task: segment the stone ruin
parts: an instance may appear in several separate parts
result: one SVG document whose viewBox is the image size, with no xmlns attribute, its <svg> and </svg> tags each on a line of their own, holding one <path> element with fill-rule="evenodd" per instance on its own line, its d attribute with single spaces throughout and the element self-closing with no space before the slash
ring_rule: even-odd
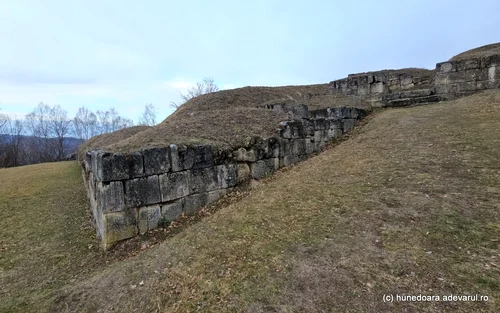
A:
<svg viewBox="0 0 500 313">
<path fill-rule="evenodd" d="M 493 55 L 487 57 L 450 61 L 438 63 L 434 71 L 416 71 L 411 69 L 398 71 L 384 71 L 350 75 L 346 78 L 330 82 L 330 87 L 333 92 L 341 93 L 347 95 L 361 97 L 371 102 L 373 106 L 384 107 L 406 106 L 421 103 L 427 103 L 450 99 L 471 94 L 483 90 L 500 88 L 500 55 Z"/>
<path fill-rule="evenodd" d="M 97 233 L 105 250 L 120 241 L 157 228 L 160 220 L 174 221 L 184 214 L 191 214 L 216 201 L 239 185 L 244 184 L 252 179 L 261 179 L 281 168 L 298 162 L 319 151 L 330 141 L 350 131 L 358 120 L 365 116 L 367 112 L 356 108 L 340 107 L 310 111 L 306 105 L 278 103 L 265 106 L 266 109 L 290 112 L 301 119 L 285 121 L 280 124 L 275 136 L 268 138 L 254 137 L 247 145 L 231 149 L 221 149 L 208 145 L 171 145 L 159 148 L 147 148 L 131 153 L 116 153 L 104 151 L 88 151 L 82 162 L 83 176 Z M 435 70 L 382 71 L 351 75 L 344 79 L 330 82 L 331 91 L 365 99 L 375 107 L 402 106 L 441 101 L 471 94 L 482 90 L 500 88 L 500 54 L 486 57 L 437 63 Z"/>
<path fill-rule="evenodd" d="M 131 153 L 115 153 L 103 151 L 88 151 L 82 163 L 84 180 L 97 233 L 105 250 L 123 239 L 131 238 L 148 231 L 157 228 L 160 220 L 173 221 L 180 218 L 182 214 L 191 214 L 216 201 L 239 185 L 243 184 L 252 179 L 262 179 L 280 168 L 302 161 L 312 154 L 319 151 L 330 141 L 341 136 L 352 129 L 357 121 L 365 116 L 365 111 L 355 108 L 342 107 L 311 111 L 304 105 L 275 104 L 267 107 L 272 110 L 292 111 L 301 119 L 285 121 L 280 124 L 274 137 L 266 138 L 254 137 L 248 145 L 232 149 L 221 149 L 208 145 L 172 145 L 160 148 L 147 148 Z"/>
</svg>

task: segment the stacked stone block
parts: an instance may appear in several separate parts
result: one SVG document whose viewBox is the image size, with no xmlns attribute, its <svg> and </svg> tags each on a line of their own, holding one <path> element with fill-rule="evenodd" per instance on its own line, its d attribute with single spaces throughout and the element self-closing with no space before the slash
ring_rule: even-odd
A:
<svg viewBox="0 0 500 313">
<path fill-rule="evenodd" d="M 357 120 L 364 117 L 365 111 L 354 108 L 333 108 L 308 112 L 307 106 L 299 105 L 282 108 L 294 112 L 297 119 L 283 122 L 279 125 L 276 135 L 270 138 L 253 137 L 246 146 L 233 149 L 217 149 L 209 145 L 170 145 L 166 147 L 147 148 L 131 153 L 114 153 L 103 151 L 88 151 L 82 163 L 84 180 L 88 195 L 97 233 L 105 250 L 122 239 L 131 238 L 156 228 L 162 218 L 172 222 L 184 214 L 194 214 L 203 207 L 216 201 L 232 190 L 236 186 L 252 179 L 262 179 L 282 167 L 297 163 L 323 148 L 327 142 L 351 130 Z"/>
<path fill-rule="evenodd" d="M 447 99 L 452 99 L 460 96 L 469 95 L 478 91 L 489 89 L 493 89 L 500 88 L 500 55 L 494 55 L 489 57 L 443 62 L 436 64 L 436 76 L 435 80 L 436 92 Z"/>
</svg>

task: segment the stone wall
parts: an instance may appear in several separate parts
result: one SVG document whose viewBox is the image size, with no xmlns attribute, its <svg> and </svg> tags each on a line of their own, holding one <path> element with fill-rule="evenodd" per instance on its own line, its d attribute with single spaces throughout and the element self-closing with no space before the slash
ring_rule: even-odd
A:
<svg viewBox="0 0 500 313">
<path fill-rule="evenodd" d="M 500 88 L 500 55 L 494 55 L 489 57 L 443 62 L 436 64 L 436 72 L 435 83 L 436 93 L 440 94 L 444 99 L 449 99 L 471 94 L 482 90 Z"/>
<path fill-rule="evenodd" d="M 333 93 L 341 93 L 347 95 L 361 97 L 369 101 L 374 107 L 405 106 L 420 103 L 436 102 L 442 100 L 451 99 L 471 94 L 486 89 L 500 88 L 500 54 L 486 57 L 443 62 L 437 63 L 435 71 L 403 70 L 390 70 L 359 74 L 351 74 L 346 78 L 330 82 L 330 88 Z"/>
<path fill-rule="evenodd" d="M 393 102 L 394 106 L 402 99 L 421 97 L 432 97 L 435 93 L 428 87 L 432 87 L 434 76 L 432 71 L 422 71 L 418 72 L 407 70 L 409 71 L 400 70 L 402 71 L 388 71 L 372 72 L 360 74 L 351 74 L 346 78 L 330 82 L 332 92 L 339 92 L 347 95 L 363 97 L 372 102 L 374 106 L 387 106 L 388 102 Z"/>
<path fill-rule="evenodd" d="M 191 214 L 222 197 L 238 185 L 253 179 L 260 179 L 269 175 L 278 169 L 298 162 L 323 148 L 327 142 L 351 130 L 358 119 L 364 118 L 365 112 L 359 109 L 342 107 L 311 111 L 304 105 L 273 105 L 269 109 L 293 112 L 299 119 L 281 122 L 275 136 L 270 138 L 255 137 L 245 146 L 233 150 L 216 148 L 208 145 L 172 145 L 160 148 L 145 148 L 140 151 L 125 154 L 102 151 L 88 151 L 82 163 L 83 176 L 98 236 L 102 242 L 102 246 L 106 249 L 121 240 L 132 237 L 158 227 L 160 219 L 171 221 L 178 219 L 183 214 Z"/>
</svg>

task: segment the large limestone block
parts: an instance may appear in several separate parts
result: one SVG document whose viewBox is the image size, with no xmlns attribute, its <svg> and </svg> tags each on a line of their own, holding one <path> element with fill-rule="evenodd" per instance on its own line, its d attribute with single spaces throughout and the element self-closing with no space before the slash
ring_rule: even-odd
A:
<svg viewBox="0 0 500 313">
<path fill-rule="evenodd" d="M 356 120 L 354 119 L 344 119 L 343 122 L 343 132 L 346 133 L 352 130 L 353 129 L 356 122 Z"/>
<path fill-rule="evenodd" d="M 98 180 L 104 182 L 119 180 L 123 180 L 131 178 L 140 177 L 144 175 L 143 166 L 143 160 L 142 155 L 138 152 L 128 154 L 118 153 L 109 153 L 100 151 L 93 154 L 95 172 Z"/>
<path fill-rule="evenodd" d="M 119 241 L 130 238 L 134 237 L 138 234 L 137 219 L 137 212 L 135 208 L 131 209 L 128 209 L 124 211 L 108 213 L 103 215 L 103 223 L 104 227 L 103 238 L 102 237 L 104 248 L 106 249 L 110 247 Z"/>
<path fill-rule="evenodd" d="M 301 157 L 300 157 L 297 155 L 289 155 L 279 159 L 279 167 L 284 167 L 289 166 L 293 164 L 295 164 L 301 161 Z"/>
<path fill-rule="evenodd" d="M 215 170 L 217 174 L 217 179 L 218 183 L 217 185 L 218 189 L 223 188 L 227 188 L 235 186 L 237 184 L 238 176 L 238 169 L 236 165 L 237 164 L 227 164 L 225 165 L 220 165 L 215 167 Z"/>
<path fill-rule="evenodd" d="M 151 148 L 143 149 L 142 152 L 144 159 L 144 171 L 147 176 L 155 174 L 160 174 L 168 172 L 170 169 L 170 152 L 167 146 L 163 148 Z"/>
<path fill-rule="evenodd" d="M 370 85 L 370 93 L 377 94 L 383 93 L 385 90 L 385 83 L 383 82 L 377 82 Z"/>
<path fill-rule="evenodd" d="M 237 166 L 237 182 L 240 183 L 248 180 L 251 176 L 250 168 L 248 164 L 246 163 L 238 163 Z"/>
<path fill-rule="evenodd" d="M 324 118 L 318 118 L 311 121 L 313 122 L 314 130 L 322 130 L 326 129 L 326 122 Z"/>
<path fill-rule="evenodd" d="M 242 147 L 234 151 L 233 155 L 235 160 L 241 162 L 254 162 L 257 160 L 257 156 L 256 151 L 252 150 L 253 149 L 248 150 Z"/>
<path fill-rule="evenodd" d="M 124 186 L 122 181 L 111 181 L 113 182 L 105 183 L 100 182 L 97 184 L 96 197 L 96 201 L 100 211 L 106 213 L 125 210 Z"/>
<path fill-rule="evenodd" d="M 284 156 L 292 154 L 292 146 L 289 139 L 280 139 L 279 142 L 279 157 L 284 157 Z"/>
<path fill-rule="evenodd" d="M 194 214 L 207 205 L 208 201 L 208 195 L 206 192 L 198 194 L 193 194 L 186 197 L 185 198 L 184 206 L 183 211 L 186 215 Z"/>
<path fill-rule="evenodd" d="M 280 124 L 282 128 L 281 135 L 281 137 L 289 139 L 294 138 L 301 138 L 305 136 L 304 127 L 304 126 L 301 122 L 297 121 L 287 121 Z"/>
<path fill-rule="evenodd" d="M 167 173 L 159 176 L 160 189 L 161 193 L 161 201 L 166 202 L 187 196 L 190 193 L 189 180 L 190 171 L 183 171 L 181 172 Z"/>
<path fill-rule="evenodd" d="M 157 175 L 153 175 L 147 177 L 134 179 L 125 181 L 125 203 L 128 208 L 138 207 L 142 206 L 146 206 L 152 204 L 159 203 L 161 199 L 160 194 L 160 188 L 159 179 Z"/>
<path fill-rule="evenodd" d="M 150 230 L 158 228 L 158 223 L 161 217 L 160 204 L 154 205 L 141 207 L 138 209 L 139 213 L 139 218 L 138 222 L 139 234 L 143 234 Z"/>
<path fill-rule="evenodd" d="M 194 156 L 193 169 L 204 168 L 212 167 L 214 164 L 213 152 L 213 148 L 209 145 L 196 145 L 192 148 L 194 151 Z"/>
<path fill-rule="evenodd" d="M 306 154 L 306 143 L 305 139 L 292 139 L 290 142 L 292 146 L 292 154 L 295 155 L 302 155 Z M 324 131 L 325 130 L 321 131 L 324 132 Z"/>
<path fill-rule="evenodd" d="M 177 200 L 164 204 L 161 205 L 161 216 L 167 220 L 168 221 L 174 221 L 178 219 L 182 216 L 185 201 L 185 197 Z"/>
<path fill-rule="evenodd" d="M 230 192 L 230 189 L 219 189 L 217 190 L 216 190 L 208 192 L 207 197 L 207 205 L 209 205 L 217 201 L 223 197 L 229 192 Z"/>
<path fill-rule="evenodd" d="M 279 168 L 279 158 L 271 158 L 273 159 L 268 159 L 260 160 L 251 164 L 250 167 L 252 177 L 256 179 L 261 179 L 268 175 L 269 175 Z"/>
<path fill-rule="evenodd" d="M 170 151 L 171 168 L 173 172 L 191 169 L 193 166 L 195 159 L 195 151 L 192 147 L 188 146 L 171 144 L 169 147 Z"/>
<path fill-rule="evenodd" d="M 213 167 L 208 168 L 196 169 L 189 171 L 189 180 L 190 194 L 199 193 L 213 190 L 218 189 L 219 183 L 217 170 Z"/>
</svg>

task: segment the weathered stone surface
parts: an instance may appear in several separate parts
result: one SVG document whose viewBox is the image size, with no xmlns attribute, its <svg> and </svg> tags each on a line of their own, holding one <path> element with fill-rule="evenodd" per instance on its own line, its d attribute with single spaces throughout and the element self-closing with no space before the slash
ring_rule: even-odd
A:
<svg viewBox="0 0 500 313">
<path fill-rule="evenodd" d="M 235 186 L 237 182 L 238 176 L 238 169 L 236 165 L 237 164 L 228 164 L 226 165 L 220 165 L 215 167 L 215 170 L 217 174 L 218 188 L 227 188 Z"/>
<path fill-rule="evenodd" d="M 280 160 L 279 167 L 283 167 L 298 163 L 300 160 L 299 156 L 295 155 L 289 155 L 279 159 Z"/>
<path fill-rule="evenodd" d="M 264 158 L 272 158 L 279 157 L 280 146 L 278 138 L 271 137 L 266 140 L 267 148 L 267 150 L 264 156 Z"/>
<path fill-rule="evenodd" d="M 327 129 L 341 128 L 343 127 L 342 120 L 339 118 L 330 118 L 326 120 L 326 125 Z"/>
<path fill-rule="evenodd" d="M 170 169 L 170 151 L 166 146 L 165 148 L 151 148 L 143 149 L 142 152 L 144 159 L 144 171 L 147 176 L 155 174 L 160 174 L 168 172 Z"/>
<path fill-rule="evenodd" d="M 237 182 L 240 183 L 249 179 L 251 176 L 250 168 L 248 164 L 246 163 L 238 163 L 237 166 Z"/>
<path fill-rule="evenodd" d="M 181 172 L 167 173 L 159 176 L 159 180 L 161 196 L 161 201 L 165 202 L 177 199 L 183 197 L 187 196 L 190 192 L 189 179 L 190 171 L 183 171 Z"/>
<path fill-rule="evenodd" d="M 139 233 L 143 234 L 148 231 L 158 228 L 158 222 L 161 218 L 161 214 L 160 205 L 156 203 L 156 205 L 147 206 L 139 208 L 139 219 L 138 223 Z"/>
<path fill-rule="evenodd" d="M 208 195 L 205 191 L 204 193 L 197 194 L 193 194 L 186 197 L 185 198 L 184 208 L 183 209 L 185 214 L 188 215 L 193 214 L 199 211 L 201 208 L 206 206 L 208 202 Z"/>
<path fill-rule="evenodd" d="M 168 221 L 174 221 L 178 219 L 182 216 L 185 201 L 185 197 L 177 200 L 164 204 L 161 205 L 161 216 L 165 218 Z"/>
<path fill-rule="evenodd" d="M 313 119 L 314 130 L 322 130 L 326 129 L 326 123 L 324 118 Z"/>
<path fill-rule="evenodd" d="M 315 142 L 325 141 L 326 139 L 325 131 L 323 130 L 317 130 L 319 131 L 315 131 L 314 136 L 313 138 Z"/>
<path fill-rule="evenodd" d="M 352 130 L 353 129 L 356 122 L 356 120 L 354 119 L 344 119 L 343 122 L 343 132 L 346 133 Z"/>
<path fill-rule="evenodd" d="M 281 137 L 289 139 L 294 138 L 301 138 L 305 136 L 304 127 L 304 125 L 299 121 L 288 121 L 280 123 L 282 128 L 283 128 L 281 132 Z"/>
<path fill-rule="evenodd" d="M 220 189 L 216 190 L 208 192 L 207 197 L 207 205 L 209 205 L 217 201 L 227 194 L 230 190 L 231 189 Z"/>
<path fill-rule="evenodd" d="M 309 137 L 305 139 L 305 144 L 306 154 L 311 154 L 315 152 L 316 152 L 316 148 L 314 144 Z"/>
<path fill-rule="evenodd" d="M 143 160 L 142 156 L 138 151 L 130 154 L 117 153 L 97 152 L 95 155 L 95 163 L 94 168 L 96 169 L 95 173 L 99 181 L 105 182 L 117 180 L 123 180 L 131 178 L 143 176 Z"/>
<path fill-rule="evenodd" d="M 259 161 L 252 163 L 251 162 L 250 168 L 252 177 L 256 179 L 261 179 L 270 174 L 274 172 L 275 170 L 279 168 L 279 159 L 277 158 L 273 158 L 271 159 L 259 160 Z"/>
<path fill-rule="evenodd" d="M 341 128 L 332 128 L 334 129 L 330 129 L 326 130 L 326 138 L 329 140 L 335 138 L 337 138 L 341 136 L 343 132 Z"/>
<path fill-rule="evenodd" d="M 212 147 L 208 145 L 197 145 L 193 147 L 194 153 L 194 160 L 192 168 L 194 169 L 212 167 L 214 164 Z"/>
<path fill-rule="evenodd" d="M 178 146 L 174 144 L 169 145 L 170 150 L 170 154 L 171 166 L 173 172 L 191 169 L 193 166 L 195 159 L 195 152 L 193 148 L 189 146 Z"/>
<path fill-rule="evenodd" d="M 161 216 L 165 218 L 167 221 L 171 222 L 179 219 L 182 215 L 184 208 L 185 197 L 171 202 L 167 203 L 161 205 Z"/>
<path fill-rule="evenodd" d="M 146 206 L 152 204 L 159 203 L 161 198 L 160 195 L 160 190 L 159 179 L 157 175 L 153 175 L 147 177 L 134 179 L 125 181 L 125 201 L 127 208 L 131 208 L 135 207 Z"/>
<path fill-rule="evenodd" d="M 320 109 L 318 110 L 314 110 L 310 112 L 311 114 L 311 119 L 325 119 L 329 117 L 329 114 L 330 110 L 326 109 Z"/>
<path fill-rule="evenodd" d="M 135 208 L 131 208 L 124 211 L 108 213 L 103 215 L 103 224 L 104 228 L 103 237 L 103 241 L 104 249 L 107 249 L 119 241 L 136 236 L 138 234 L 137 221 L 137 212 Z"/>
<path fill-rule="evenodd" d="M 124 186 L 122 181 L 111 181 L 113 182 L 105 183 L 99 182 L 97 185 L 95 196 L 96 195 L 97 204 L 100 210 L 104 213 L 119 211 L 125 210 Z"/>
<path fill-rule="evenodd" d="M 280 147 L 279 148 L 279 157 L 283 157 L 292 153 L 292 146 L 289 139 L 280 139 L 279 142 Z"/>
<path fill-rule="evenodd" d="M 381 82 L 379 82 L 371 84 L 370 88 L 370 92 L 373 93 L 377 94 L 378 93 L 383 93 L 385 89 L 385 83 Z"/>
<path fill-rule="evenodd" d="M 213 159 L 214 165 L 220 165 L 224 164 L 231 163 L 234 161 L 233 155 L 233 151 L 229 149 L 217 149 L 213 148 Z"/>
<path fill-rule="evenodd" d="M 292 146 L 292 154 L 295 155 L 301 155 L 306 154 L 306 143 L 305 139 L 293 139 L 289 142 Z"/>
<path fill-rule="evenodd" d="M 218 189 L 219 185 L 218 174 L 214 167 L 209 167 L 211 168 L 193 169 L 189 172 L 189 180 L 190 194 L 198 193 L 203 192 L 210 191 Z"/>
<path fill-rule="evenodd" d="M 248 150 L 244 148 L 240 148 L 236 150 L 235 150 L 233 154 L 235 160 L 237 161 L 250 162 L 254 162 L 257 160 L 257 156 L 255 151 L 253 150 Z"/>
</svg>

